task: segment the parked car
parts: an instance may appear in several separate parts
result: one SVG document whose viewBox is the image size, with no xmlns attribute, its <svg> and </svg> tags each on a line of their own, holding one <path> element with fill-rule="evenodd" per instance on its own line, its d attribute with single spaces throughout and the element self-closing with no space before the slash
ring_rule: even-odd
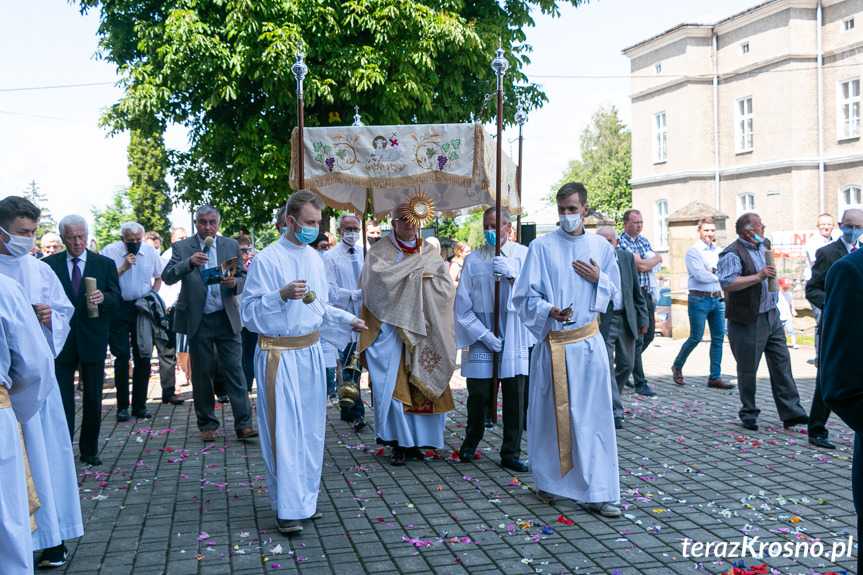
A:
<svg viewBox="0 0 863 575">
<path fill-rule="evenodd" d="M 655 334 L 665 337 L 671 337 L 672 328 L 671 317 L 671 300 L 669 288 L 660 288 L 660 297 L 655 307 Z"/>
</svg>

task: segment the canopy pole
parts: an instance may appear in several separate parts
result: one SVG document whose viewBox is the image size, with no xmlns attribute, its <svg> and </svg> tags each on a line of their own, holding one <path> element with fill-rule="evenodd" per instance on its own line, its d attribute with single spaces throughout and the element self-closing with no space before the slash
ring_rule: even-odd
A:
<svg viewBox="0 0 863 575">
<path fill-rule="evenodd" d="M 521 217 L 521 212 L 522 206 L 521 202 L 522 194 L 522 166 L 523 138 L 522 129 L 527 117 L 524 111 L 521 103 L 519 103 L 515 118 L 519 126 L 518 147 L 518 163 L 516 189 L 519 202 L 519 213 L 517 217 L 517 230 L 516 241 L 520 244 L 522 240 Z"/>
<path fill-rule="evenodd" d="M 496 52 L 496 56 L 491 65 L 496 75 L 497 83 L 497 105 L 496 180 L 495 201 L 496 213 L 495 225 L 496 229 L 495 240 L 495 257 L 501 256 L 501 205 L 502 169 L 503 77 L 509 66 L 499 41 L 499 47 Z M 491 403 L 492 407 L 491 417 L 493 422 L 497 422 L 497 398 L 499 386 L 499 367 L 498 363 L 499 353 L 493 352 Z M 495 274 L 494 304 L 494 319 L 493 334 L 499 338 L 500 326 L 500 275 Z"/>
<path fill-rule="evenodd" d="M 371 188 L 367 188 L 367 192 L 365 201 L 364 206 L 362 224 L 362 230 L 363 252 L 364 257 L 366 256 L 368 251 L 367 244 L 366 236 L 367 230 L 366 222 L 368 214 L 368 209 L 371 199 Z"/>
<path fill-rule="evenodd" d="M 299 149 L 296 151 L 298 156 L 298 185 L 299 189 L 304 189 L 304 141 L 303 137 L 304 123 L 303 81 L 308 72 L 308 68 L 304 61 L 302 52 L 298 52 L 296 56 L 296 61 L 291 69 L 296 79 L 297 106 L 298 126 L 298 145 Z"/>
</svg>

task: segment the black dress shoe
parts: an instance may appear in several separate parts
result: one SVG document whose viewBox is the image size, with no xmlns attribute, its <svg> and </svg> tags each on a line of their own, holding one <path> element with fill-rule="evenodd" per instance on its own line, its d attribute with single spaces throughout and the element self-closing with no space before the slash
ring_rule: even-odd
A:
<svg viewBox="0 0 863 575">
<path fill-rule="evenodd" d="M 742 425 L 745 429 L 753 431 L 757 431 L 759 428 L 755 419 L 742 419 Z"/>
<path fill-rule="evenodd" d="M 827 449 L 836 449 L 836 446 L 829 441 L 827 436 L 810 436 L 808 440 L 811 445 L 822 448 Z"/>
<path fill-rule="evenodd" d="M 809 420 L 808 416 L 802 415 L 787 420 L 783 420 L 784 427 L 789 428 L 798 425 L 808 424 Z"/>
<path fill-rule="evenodd" d="M 390 457 L 390 461 L 393 466 L 401 466 L 405 465 L 406 457 L 405 448 L 398 446 L 392 448 L 392 453 Z"/>
<path fill-rule="evenodd" d="M 217 399 L 219 403 L 229 403 L 229 397 L 226 395 L 223 395 L 218 397 Z"/>
<path fill-rule="evenodd" d="M 162 397 L 162 404 L 168 404 L 179 405 L 184 403 L 185 399 L 176 394 L 166 397 Z"/>
<path fill-rule="evenodd" d="M 152 416 L 146 409 L 143 409 L 139 410 L 134 410 L 133 409 L 132 414 L 135 418 L 142 419 L 148 419 L 152 418 Z"/>
<path fill-rule="evenodd" d="M 645 383 L 635 386 L 635 393 L 645 397 L 652 397 L 657 395 L 657 393 L 651 389 L 649 385 Z"/>
<path fill-rule="evenodd" d="M 366 426 L 366 424 L 363 418 L 358 418 L 354 420 L 353 425 L 353 431 L 357 433 L 361 432 Z"/>
<path fill-rule="evenodd" d="M 68 551 L 64 543 L 54 547 L 44 549 L 41 554 L 38 564 L 39 569 L 44 569 L 60 567 L 66 563 L 68 556 Z"/>
<path fill-rule="evenodd" d="M 619 430 L 623 428 L 623 417 L 614 417 L 614 421 L 615 429 Z"/>
<path fill-rule="evenodd" d="M 517 458 L 511 458 L 507 459 L 501 459 L 501 466 L 503 467 L 517 472 L 524 473 L 529 471 L 528 465 L 523 461 Z"/>
<path fill-rule="evenodd" d="M 128 409 L 121 409 L 116 412 L 116 417 L 117 421 L 122 422 L 129 421 L 130 417 Z"/>
<path fill-rule="evenodd" d="M 91 466 L 98 466 L 102 465 L 102 461 L 96 456 L 89 456 L 81 455 L 80 460 L 81 462 Z"/>
<path fill-rule="evenodd" d="M 466 445 L 468 444 L 463 444 L 459 450 L 459 458 L 461 462 L 468 462 L 473 461 L 476 453 L 476 446 Z"/>
<path fill-rule="evenodd" d="M 494 425 L 493 418 L 489 417 L 485 419 L 485 428 L 490 429 L 491 429 L 495 426 Z"/>
<path fill-rule="evenodd" d="M 635 388 L 635 386 L 632 380 L 630 379 L 629 379 L 625 382 L 625 386 L 629 388 Z"/>
</svg>

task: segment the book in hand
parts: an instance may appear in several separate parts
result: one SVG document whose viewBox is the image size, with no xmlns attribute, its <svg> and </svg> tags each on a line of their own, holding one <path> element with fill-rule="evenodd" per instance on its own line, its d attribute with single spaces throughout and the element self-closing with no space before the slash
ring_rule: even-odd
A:
<svg viewBox="0 0 863 575">
<path fill-rule="evenodd" d="M 233 257 L 223 262 L 219 267 L 207 268 L 201 269 L 201 274 L 205 285 L 211 285 L 220 283 L 225 278 L 234 276 L 236 274 L 237 266 L 237 258 Z"/>
</svg>

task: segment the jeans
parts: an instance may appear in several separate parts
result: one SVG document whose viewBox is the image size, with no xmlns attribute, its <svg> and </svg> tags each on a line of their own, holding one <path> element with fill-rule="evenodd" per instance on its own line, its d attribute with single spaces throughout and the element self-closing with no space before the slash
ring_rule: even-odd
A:
<svg viewBox="0 0 863 575">
<path fill-rule="evenodd" d="M 673 364 L 673 368 L 682 369 L 689 355 L 701 341 L 704 333 L 705 320 L 709 324 L 711 336 L 710 349 L 710 370 L 709 379 L 719 379 L 721 374 L 722 349 L 725 332 L 725 305 L 720 296 L 710 297 L 690 293 L 688 297 L 688 308 L 690 327 L 690 335 L 681 348 Z"/>
</svg>

